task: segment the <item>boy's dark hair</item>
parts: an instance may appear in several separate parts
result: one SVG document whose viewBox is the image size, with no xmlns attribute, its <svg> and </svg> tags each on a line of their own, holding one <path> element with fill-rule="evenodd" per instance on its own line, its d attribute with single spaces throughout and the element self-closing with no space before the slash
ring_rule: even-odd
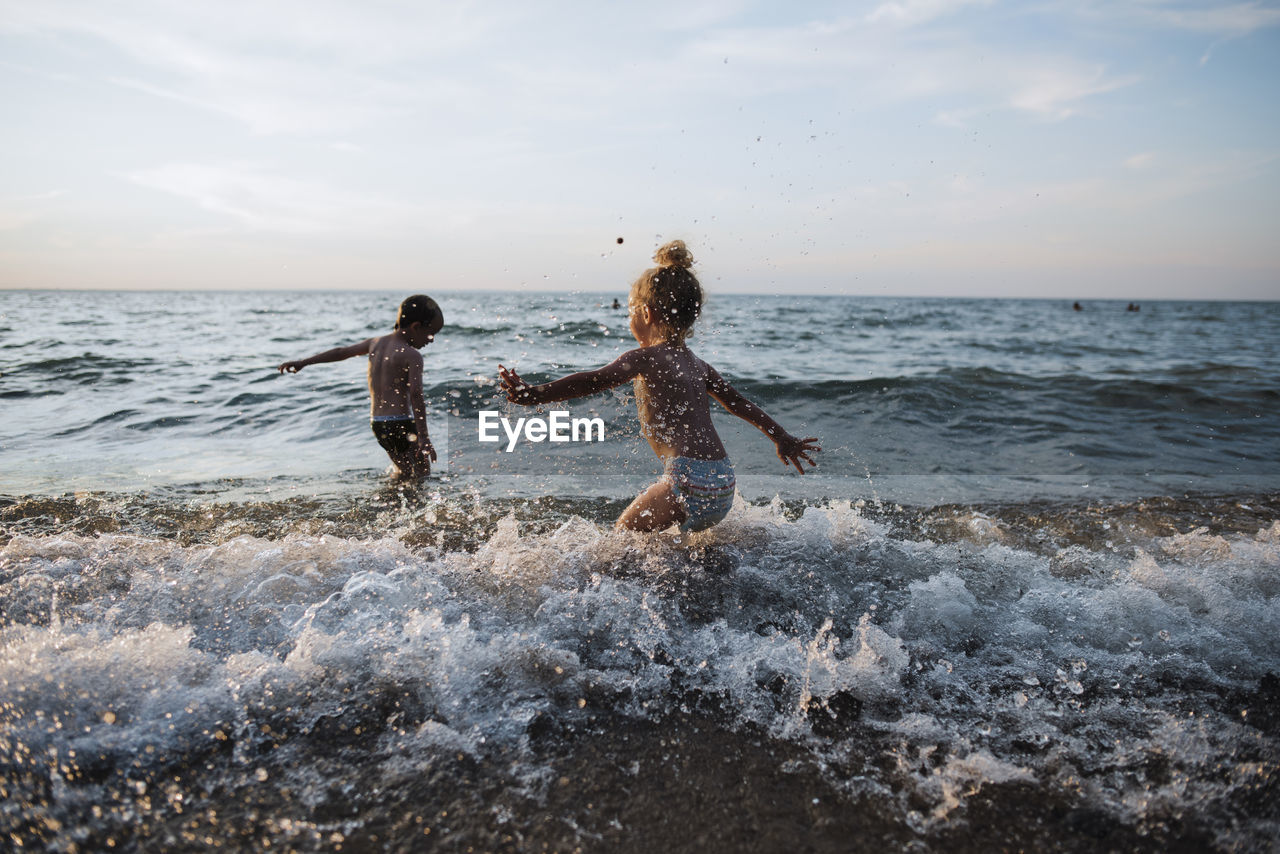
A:
<svg viewBox="0 0 1280 854">
<path fill-rule="evenodd" d="M 443 317 L 441 309 L 435 301 L 427 296 L 419 294 L 408 297 L 401 303 L 394 329 L 407 329 L 409 325 L 415 322 L 421 323 L 432 336 L 443 327 Z"/>
</svg>

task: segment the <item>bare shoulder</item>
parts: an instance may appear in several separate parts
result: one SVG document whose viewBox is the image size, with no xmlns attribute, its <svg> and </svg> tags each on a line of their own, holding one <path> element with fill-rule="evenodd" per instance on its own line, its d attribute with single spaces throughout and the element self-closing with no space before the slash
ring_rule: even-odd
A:
<svg viewBox="0 0 1280 854">
<path fill-rule="evenodd" d="M 623 353 L 614 360 L 613 364 L 630 370 L 642 371 L 648 366 L 654 363 L 655 352 L 658 347 L 638 347 Z"/>
<path fill-rule="evenodd" d="M 727 388 L 731 388 L 730 384 L 725 380 L 713 366 L 703 360 L 695 358 L 697 363 L 700 367 L 701 375 L 706 386 L 711 392 L 721 391 Z"/>
<path fill-rule="evenodd" d="M 371 344 L 369 351 L 370 355 L 380 358 L 388 362 L 421 366 L 423 362 L 421 352 L 404 342 L 394 334 L 389 334 L 370 340 Z"/>
<path fill-rule="evenodd" d="M 636 347 L 622 355 L 633 360 L 642 361 L 647 360 L 652 361 L 656 355 L 664 349 L 662 344 L 644 347 Z"/>
<path fill-rule="evenodd" d="M 691 349 L 686 348 L 689 354 L 690 359 L 694 367 L 705 375 L 714 373 L 714 369 L 705 361 L 699 357 Z"/>
</svg>

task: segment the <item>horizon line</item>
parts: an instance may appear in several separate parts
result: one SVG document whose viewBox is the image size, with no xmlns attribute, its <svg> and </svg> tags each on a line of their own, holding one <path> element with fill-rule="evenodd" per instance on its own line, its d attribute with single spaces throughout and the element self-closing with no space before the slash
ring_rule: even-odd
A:
<svg viewBox="0 0 1280 854">
<path fill-rule="evenodd" d="M 841 293 L 803 291 L 775 292 L 731 290 L 715 290 L 710 296 L 776 297 L 793 296 L 824 298 L 909 299 L 1022 301 L 1061 301 L 1087 303 L 1180 303 L 1280 303 L 1280 297 L 1228 297 L 1198 298 L 1145 296 L 1141 297 L 1029 296 L 966 294 L 896 294 L 859 292 Z M 204 294 L 217 293 L 236 294 L 259 293 L 319 294 L 328 293 L 406 293 L 409 289 L 385 287 L 340 287 L 318 286 L 307 288 L 281 287 L 15 287 L 0 286 L 0 293 L 141 293 Z M 434 294 L 469 294 L 473 293 L 510 294 L 575 294 L 616 297 L 620 293 L 626 293 L 626 289 L 610 290 L 539 288 L 452 288 L 433 289 Z"/>
</svg>

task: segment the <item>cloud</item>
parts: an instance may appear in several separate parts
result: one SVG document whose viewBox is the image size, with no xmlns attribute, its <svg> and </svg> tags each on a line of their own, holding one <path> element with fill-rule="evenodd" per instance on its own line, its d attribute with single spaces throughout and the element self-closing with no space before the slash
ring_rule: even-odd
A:
<svg viewBox="0 0 1280 854">
<path fill-rule="evenodd" d="M 120 68 L 120 58 L 132 63 L 129 73 L 107 73 L 113 83 L 159 97 L 232 117 L 259 134 L 338 131 L 364 126 L 382 117 L 403 114 L 426 104 L 465 101 L 469 90 L 446 74 L 430 72 L 431 63 L 466 55 L 473 42 L 496 27 L 497 22 L 477 14 L 464 15 L 454 6 L 418 4 L 379 6 L 333 2 L 247 2 L 237 0 L 216 4 L 177 4 L 136 0 L 110 4 L 44 0 L 39 3 L 9 3 L 0 30 L 87 37 L 118 52 L 113 67 Z M 401 64 L 416 66 L 413 83 L 402 82 Z M 105 66 L 104 57 L 93 57 L 77 45 L 76 57 Z"/>
<path fill-rule="evenodd" d="M 1014 108 L 1033 113 L 1049 120 L 1063 120 L 1077 113 L 1080 102 L 1091 96 L 1106 93 L 1133 84 L 1138 78 L 1131 76 L 1108 79 L 1102 66 L 1088 69 L 1065 65 L 1057 67 L 1045 67 L 1023 72 L 1009 102 Z"/>
<path fill-rule="evenodd" d="M 112 77 L 108 80 L 116 85 L 233 118 L 254 133 L 263 135 L 342 132 L 369 125 L 379 119 L 408 112 L 412 103 L 423 97 L 423 93 L 411 91 L 409 87 L 372 79 L 347 78 L 338 80 L 333 74 L 317 73 L 280 63 L 259 63 L 237 68 L 228 62 L 226 72 L 208 79 L 179 81 L 170 87 L 128 77 Z M 265 77 L 271 79 L 271 85 L 265 87 L 254 82 Z"/>
<path fill-rule="evenodd" d="M 1223 37 L 1240 37 L 1280 24 L 1280 11 L 1274 0 L 1226 3 L 1215 0 L 1046 0 L 1034 8 L 1041 12 L 1066 21 L 1077 20 L 1103 26 L 1112 32 L 1128 29 L 1143 32 L 1172 29 Z"/>
<path fill-rule="evenodd" d="M 993 0 L 890 0 L 879 5 L 865 17 L 868 22 L 874 24 L 887 24 L 899 26 L 914 26 L 930 22 L 943 16 L 955 14 L 967 6 L 989 6 Z"/>
<path fill-rule="evenodd" d="M 825 12 L 825 17 L 761 16 L 737 0 L 708 0 L 695 4 L 661 3 L 658 8 L 612 10 L 604 20 L 575 4 L 359 4 L 328 0 L 231 0 L 215 5 L 126 0 L 106 6 L 70 0 L 42 0 L 38 3 L 11 3 L 0 29 L 87 36 L 128 59 L 105 75 L 112 83 L 156 98 L 229 117 L 256 135 L 325 134 L 351 139 L 356 132 L 407 118 L 429 124 L 436 116 L 450 116 L 452 134 L 484 135 L 523 124 L 591 126 L 637 121 L 642 113 L 673 123 L 702 115 L 709 98 L 758 98 L 784 92 L 835 93 L 864 107 L 949 94 L 989 106 L 999 101 L 1053 120 L 1072 115 L 1084 99 L 1125 83 L 1088 75 L 1064 63 L 1046 63 L 1035 46 L 1001 45 L 995 33 L 966 18 L 993 0 L 887 0 L 864 15 Z M 971 103 L 942 109 L 938 120 L 961 122 Z M 1009 81 L 1025 81 L 1011 94 Z"/>
<path fill-rule="evenodd" d="M 308 182 L 273 174 L 259 165 L 249 163 L 215 164 L 175 163 L 156 168 L 138 171 L 124 176 L 137 185 L 165 192 L 193 202 L 204 210 L 231 218 L 250 230 L 294 234 L 361 233 L 425 219 L 427 212 L 415 206 L 393 201 L 362 197 L 343 192 L 318 182 Z"/>
<path fill-rule="evenodd" d="M 964 14 L 991 5 L 983 0 L 899 0 L 882 4 L 864 17 L 811 21 L 783 26 L 740 27 L 712 32 L 688 48 L 689 57 L 701 60 L 722 56 L 730 60 L 737 71 L 735 95 L 788 92 L 828 92 L 861 110 L 930 99 L 941 102 L 932 112 L 934 124 L 962 128 L 977 114 L 1009 108 L 1055 122 L 1083 112 L 1085 101 L 1138 82 L 1137 75 L 1109 73 L 1106 62 L 1090 61 L 1065 51 L 1051 33 L 1041 41 L 1009 41 L 1007 27 L 984 27 Z M 681 67 L 671 73 L 698 80 Z"/>
<path fill-rule="evenodd" d="M 1214 4 L 1198 8 L 1163 3 L 1150 6 L 1137 6 L 1140 15 L 1150 21 L 1169 27 L 1203 33 L 1227 36 L 1242 36 L 1280 24 L 1280 9 L 1257 2 L 1226 5 Z"/>
<path fill-rule="evenodd" d="M 372 236 L 392 238 L 431 233 L 437 236 L 453 235 L 481 224 L 501 223 L 503 228 L 530 228 L 529 223 L 564 220 L 573 210 L 552 200 L 437 196 L 420 203 L 350 192 L 321 181 L 284 176 L 260 163 L 232 162 L 227 163 L 172 163 L 156 168 L 139 170 L 120 176 L 138 186 L 166 193 L 231 221 L 252 232 L 321 237 L 336 235 L 353 238 Z"/>
</svg>

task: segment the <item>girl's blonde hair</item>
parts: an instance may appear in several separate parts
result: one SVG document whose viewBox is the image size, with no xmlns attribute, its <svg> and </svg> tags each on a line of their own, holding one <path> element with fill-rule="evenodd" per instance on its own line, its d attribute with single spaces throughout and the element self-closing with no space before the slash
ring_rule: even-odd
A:
<svg viewBox="0 0 1280 854">
<path fill-rule="evenodd" d="M 681 240 L 674 240 L 662 246 L 655 252 L 654 259 L 658 266 L 645 271 L 632 286 L 631 299 L 649 307 L 657 322 L 682 337 L 688 337 L 700 313 L 703 300 L 703 291 L 691 268 L 694 262 L 692 254 Z"/>
</svg>

